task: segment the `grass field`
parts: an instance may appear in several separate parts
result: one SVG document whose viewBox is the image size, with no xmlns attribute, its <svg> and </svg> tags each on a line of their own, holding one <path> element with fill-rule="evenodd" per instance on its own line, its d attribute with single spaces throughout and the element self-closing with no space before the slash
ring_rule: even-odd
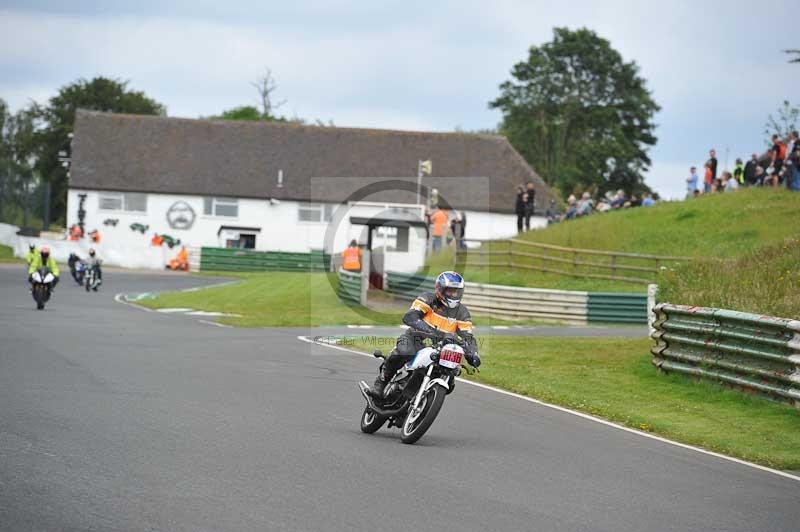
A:
<svg viewBox="0 0 800 532">
<path fill-rule="evenodd" d="M 394 300 L 384 294 L 370 296 L 375 304 L 375 311 L 347 304 L 338 299 L 333 287 L 338 281 L 336 275 L 320 273 L 276 272 L 238 274 L 227 272 L 206 272 L 206 275 L 221 275 L 238 278 L 241 282 L 233 284 L 191 292 L 167 292 L 136 302 L 149 308 L 187 308 L 236 314 L 241 317 L 226 317 L 221 319 L 222 323 L 245 327 L 344 325 L 352 324 L 400 326 L 402 315 L 408 307 L 408 302 Z M 508 325 L 509 321 L 477 315 L 472 317 L 477 326 Z M 513 324 L 532 325 L 543 324 L 534 320 L 513 321 Z"/>
<path fill-rule="evenodd" d="M 0 245 L 0 263 L 21 262 L 21 260 L 15 257 L 12 248 L 8 246 Z"/>
<path fill-rule="evenodd" d="M 334 287 L 338 281 L 335 274 L 291 272 L 264 272 L 266 273 L 224 274 L 241 279 L 239 283 L 192 292 L 177 292 L 158 294 L 153 298 L 136 302 L 150 308 L 186 307 L 201 310 L 222 312 L 241 315 L 241 317 L 227 317 L 220 321 L 233 325 L 247 327 L 339 325 L 350 324 L 388 324 L 395 325 L 400 321 L 398 316 L 346 305 L 338 299 Z"/>
<path fill-rule="evenodd" d="M 769 466 L 793 470 L 800 469 L 800 410 L 734 391 L 714 384 L 690 380 L 682 376 L 661 374 L 650 364 L 649 339 L 561 338 L 490 336 L 482 338 L 481 350 L 483 362 L 480 373 L 467 378 L 614 421 L 623 425 Z M 365 338 L 356 347 L 370 352 L 373 347 Z"/>
<path fill-rule="evenodd" d="M 550 226 L 521 236 L 525 240 L 571 247 L 691 257 L 691 262 L 672 265 L 653 278 L 660 288 L 659 301 L 724 308 L 796 318 L 800 318 L 800 228 L 795 219 L 800 208 L 800 194 L 775 189 L 748 189 L 734 193 L 704 196 L 687 201 L 664 203 L 653 207 L 611 212 Z M 645 286 L 630 283 L 561 276 L 531 271 L 513 271 L 501 267 L 475 268 L 468 265 L 464 271 L 467 280 L 509 285 L 574 290 L 644 292 Z M 445 252 L 429 261 L 430 272 L 453 266 L 452 252 Z"/>
</svg>

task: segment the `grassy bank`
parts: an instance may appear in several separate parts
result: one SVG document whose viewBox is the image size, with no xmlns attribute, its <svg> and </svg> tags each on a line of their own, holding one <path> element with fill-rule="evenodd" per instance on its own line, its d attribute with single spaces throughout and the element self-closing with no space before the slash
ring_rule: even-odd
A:
<svg viewBox="0 0 800 532">
<path fill-rule="evenodd" d="M 241 282 L 190 292 L 171 292 L 156 294 L 150 298 L 137 301 L 140 305 L 155 309 L 166 308 L 188 308 L 239 315 L 221 318 L 221 322 L 236 326 L 247 327 L 346 325 L 399 325 L 402 315 L 408 307 L 408 302 L 395 300 L 382 293 L 371 296 L 374 310 L 342 302 L 334 292 L 338 281 L 336 274 L 287 272 L 241 273 L 220 272 L 219 275 L 238 278 Z M 543 323 L 532 320 L 511 322 L 504 320 L 476 315 L 472 320 L 480 326 L 518 324 L 527 325 L 540 325 Z M 204 275 L 215 275 L 212 271 Z"/>
<path fill-rule="evenodd" d="M 614 421 L 620 424 L 758 463 L 784 469 L 800 469 L 800 411 L 789 407 L 712 384 L 690 380 L 678 375 L 660 375 L 650 363 L 649 349 L 650 341 L 646 339 L 509 337 L 509 336 L 484 337 L 481 349 L 484 362 L 480 373 L 467 378 Z M 368 341 L 362 341 L 357 347 L 367 351 L 373 350 Z"/>
<path fill-rule="evenodd" d="M 242 317 L 224 317 L 221 322 L 244 327 L 341 325 L 352 324 L 397 324 L 399 318 L 385 313 L 370 311 L 359 307 L 346 305 L 336 296 L 335 287 L 338 282 L 336 274 L 287 272 L 267 272 L 228 275 L 238 277 L 242 282 L 193 292 L 176 292 L 164 293 L 137 303 L 152 308 L 174 308 L 181 307 L 236 314 Z"/>
<path fill-rule="evenodd" d="M 800 240 L 789 240 L 784 243 L 758 249 L 737 258 L 724 260 L 701 260 L 663 272 L 659 277 L 659 300 L 684 304 L 731 309 L 741 311 L 796 319 L 800 319 Z"/>
<path fill-rule="evenodd" d="M 546 229 L 525 234 L 521 239 L 570 247 L 681 256 L 735 258 L 762 246 L 781 243 L 787 238 L 800 235 L 800 229 L 795 220 L 800 207 L 800 194 L 774 189 L 748 189 L 732 193 L 703 196 L 686 201 L 662 203 L 650 208 L 637 208 L 596 215 L 550 226 Z"/>
<path fill-rule="evenodd" d="M 653 277 L 661 288 L 661 300 L 679 303 L 727 308 L 792 317 L 800 316 L 799 280 L 796 274 L 800 260 L 800 227 L 796 222 L 796 213 L 800 212 L 800 194 L 774 189 L 752 189 L 724 194 L 703 196 L 686 201 L 663 203 L 650 208 L 639 208 L 612 212 L 557 224 L 519 236 L 523 240 L 569 247 L 664 255 L 686 256 L 693 259 L 691 263 L 679 264 Z M 469 266 L 469 258 L 464 272 L 468 280 L 509 285 L 574 290 L 644 292 L 645 286 L 637 284 L 566 276 L 522 270 L 514 271 L 504 267 L 478 268 Z M 430 272 L 453 266 L 453 254 L 447 251 L 429 261 Z M 636 261 L 621 258 L 617 264 L 644 265 Z M 608 262 L 604 257 L 594 257 L 593 262 Z M 530 260 L 518 257 L 517 262 Z"/>
<path fill-rule="evenodd" d="M 21 262 L 21 260 L 15 257 L 12 248 L 8 246 L 0 245 L 0 263 L 6 263 Z"/>
</svg>

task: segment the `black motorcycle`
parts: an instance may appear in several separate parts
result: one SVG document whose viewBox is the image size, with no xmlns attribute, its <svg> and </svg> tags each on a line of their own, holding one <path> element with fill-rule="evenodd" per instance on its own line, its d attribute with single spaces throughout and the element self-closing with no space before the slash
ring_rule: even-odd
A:
<svg viewBox="0 0 800 532">
<path fill-rule="evenodd" d="M 51 296 L 53 283 L 55 278 L 51 271 L 47 267 L 42 267 L 33 273 L 31 276 L 32 285 L 31 292 L 36 304 L 38 310 L 43 310 L 47 301 L 49 301 Z"/>
<path fill-rule="evenodd" d="M 68 259 L 68 264 L 70 271 L 71 275 L 75 281 L 79 286 L 83 286 L 84 275 L 86 270 L 86 266 L 81 260 L 75 253 L 71 253 Z"/>
<path fill-rule="evenodd" d="M 361 418 L 361 430 L 366 433 L 374 433 L 388 421 L 388 427 L 399 427 L 401 431 L 401 442 L 409 444 L 413 443 L 423 436 L 433 423 L 442 407 L 446 396 L 453 391 L 456 376 L 460 375 L 465 354 L 463 341 L 456 335 L 437 335 L 415 332 L 415 336 L 431 339 L 431 345 L 423 347 L 411 360 L 400 369 L 386 386 L 382 397 L 378 398 L 373 397 L 366 382 L 360 380 L 359 387 L 367 403 Z M 372 354 L 381 360 L 385 358 L 379 349 Z M 383 371 L 383 361 L 378 371 Z"/>
</svg>

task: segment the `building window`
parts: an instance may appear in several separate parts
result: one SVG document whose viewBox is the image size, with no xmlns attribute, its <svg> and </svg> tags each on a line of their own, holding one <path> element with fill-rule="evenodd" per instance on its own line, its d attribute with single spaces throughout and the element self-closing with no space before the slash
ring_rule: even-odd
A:
<svg viewBox="0 0 800 532">
<path fill-rule="evenodd" d="M 107 211 L 115 211 L 141 213 L 145 213 L 147 209 L 147 195 L 140 193 L 101 193 L 99 196 L 99 209 Z"/>
<path fill-rule="evenodd" d="M 329 222 L 332 218 L 334 208 L 334 204 L 322 204 L 300 203 L 298 207 L 298 220 L 305 222 Z"/>
<path fill-rule="evenodd" d="M 238 200 L 234 199 L 216 198 L 205 197 L 204 200 L 204 214 L 210 216 L 233 217 L 238 217 Z"/>
</svg>

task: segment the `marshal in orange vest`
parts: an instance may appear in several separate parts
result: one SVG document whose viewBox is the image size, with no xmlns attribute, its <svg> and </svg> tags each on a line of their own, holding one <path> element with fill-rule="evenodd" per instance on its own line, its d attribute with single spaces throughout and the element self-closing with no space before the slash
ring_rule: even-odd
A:
<svg viewBox="0 0 800 532">
<path fill-rule="evenodd" d="M 361 251 L 355 240 L 352 240 L 349 247 L 343 251 L 343 263 L 342 268 L 347 271 L 360 272 L 361 270 Z"/>
</svg>

